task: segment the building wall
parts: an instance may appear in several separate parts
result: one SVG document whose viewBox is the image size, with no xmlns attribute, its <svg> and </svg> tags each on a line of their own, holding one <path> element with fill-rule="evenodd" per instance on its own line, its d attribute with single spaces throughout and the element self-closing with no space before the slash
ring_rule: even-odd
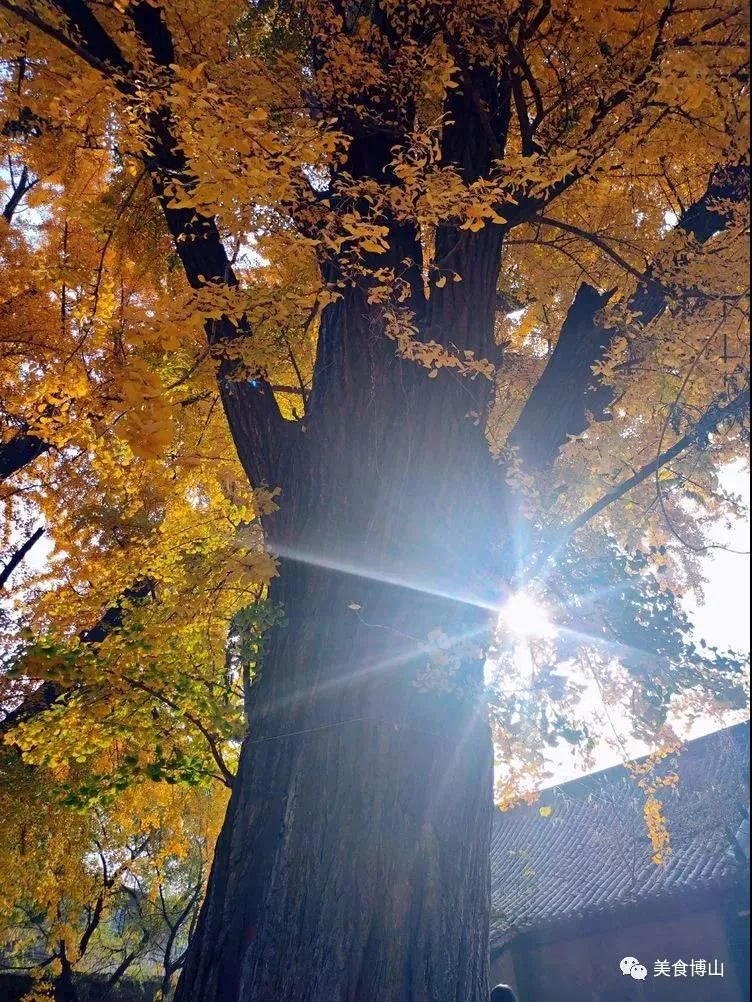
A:
<svg viewBox="0 0 752 1002">
<path fill-rule="evenodd" d="M 520 1002 L 746 1002 L 749 997 L 743 986 L 743 970 L 749 959 L 741 956 L 740 944 L 748 937 L 748 918 L 746 931 L 734 912 L 731 919 L 722 909 L 715 907 L 659 919 L 646 910 L 636 922 L 617 924 L 612 922 L 602 928 L 576 929 L 546 938 L 519 937 L 504 954 L 492 959 L 492 984 L 506 982 L 515 988 Z M 684 961 L 689 963 L 693 958 L 724 963 L 725 977 L 654 977 L 655 961 Z M 625 956 L 637 957 L 648 970 L 648 979 L 640 982 L 622 974 L 619 964 Z"/>
</svg>

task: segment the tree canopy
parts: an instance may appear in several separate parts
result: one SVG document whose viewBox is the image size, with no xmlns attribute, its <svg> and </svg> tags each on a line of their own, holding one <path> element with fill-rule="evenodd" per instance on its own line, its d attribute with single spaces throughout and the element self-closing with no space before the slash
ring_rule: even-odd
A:
<svg viewBox="0 0 752 1002">
<path fill-rule="evenodd" d="M 748 21 L 742 4 L 675 0 L 607 4 L 564 0 L 190 1 L 1 0 L 0 499 L 2 510 L 4 785 L 11 821 L 3 853 L 16 852 L 36 817 L 35 863 L 0 867 L 13 886 L 11 926 L 23 904 L 45 925 L 49 963 L 83 958 L 81 916 L 117 890 L 91 860 L 102 826 L 117 843 L 99 852 L 102 867 L 146 838 L 145 882 L 194 837 L 207 857 L 216 834 L 215 816 L 236 780 L 241 743 L 267 740 L 260 690 L 267 636 L 287 630 L 287 597 L 273 582 L 300 564 L 348 574 L 347 630 L 373 630 L 379 600 L 362 582 L 383 581 L 473 609 L 469 621 L 406 609 L 384 627 L 409 638 L 420 665 L 410 683 L 427 701 L 457 698 L 478 683 L 467 664 L 495 664 L 486 692 L 497 756 L 506 766 L 496 794 L 508 804 L 541 775 L 546 748 L 562 741 L 590 752 L 598 739 L 580 711 L 584 691 L 591 687 L 641 737 L 672 746 L 669 713 L 746 706 L 744 657 L 700 644 L 681 598 L 703 584 L 703 561 L 718 523 L 741 514 L 724 472 L 748 443 Z M 499 609 L 522 590 L 546 606 L 555 629 L 527 639 L 523 669 L 508 632 L 493 634 Z M 654 789 L 646 782 L 646 815 L 658 856 L 664 840 Z M 301 711 L 286 730 L 324 725 Z M 142 856 L 119 865 L 141 875 Z"/>
</svg>

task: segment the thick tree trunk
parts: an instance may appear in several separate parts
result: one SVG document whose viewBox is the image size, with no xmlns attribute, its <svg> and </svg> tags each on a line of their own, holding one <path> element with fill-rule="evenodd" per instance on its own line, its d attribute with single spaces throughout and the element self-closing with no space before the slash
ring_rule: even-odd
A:
<svg viewBox="0 0 752 1002">
<path fill-rule="evenodd" d="M 192 952 L 177 997 L 208 1002 L 294 1000 L 305 1002 L 416 1000 L 480 1002 L 487 994 L 488 853 L 491 815 L 491 748 L 479 683 L 480 663 L 464 665 L 454 691 L 441 695 L 422 692 L 413 682 L 428 663 L 395 624 L 409 631 L 447 625 L 449 602 L 310 566 L 288 570 L 285 592 L 288 623 L 274 637 L 255 699 L 252 734 L 245 747 L 225 830 L 218 848 L 208 898 L 197 933 L 202 946 Z M 357 598 L 364 604 L 362 615 L 347 608 Z"/>
<path fill-rule="evenodd" d="M 492 807 L 492 751 L 483 693 L 483 644 L 496 591 L 491 570 L 498 557 L 489 542 L 500 504 L 501 478 L 484 440 L 482 419 L 489 387 L 445 371 L 432 380 L 416 365 L 399 359 L 364 291 L 354 290 L 330 310 L 320 340 L 318 370 L 334 382 L 314 405 L 305 433 L 306 452 L 268 530 L 272 545 L 284 558 L 271 598 L 284 604 L 286 623 L 272 633 L 259 679 L 252 686 L 251 724 L 199 924 L 177 992 L 179 1002 L 483 1002 L 488 992 L 489 845 Z M 483 289 L 450 290 L 456 330 L 473 323 L 493 324 L 494 264 L 483 269 Z M 438 306 L 433 306 L 429 331 L 440 329 Z"/>
</svg>

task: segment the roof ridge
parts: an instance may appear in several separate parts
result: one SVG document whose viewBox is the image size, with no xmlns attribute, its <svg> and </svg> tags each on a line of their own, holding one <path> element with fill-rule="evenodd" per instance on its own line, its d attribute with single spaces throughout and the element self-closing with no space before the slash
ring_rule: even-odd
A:
<svg viewBox="0 0 752 1002">
<path fill-rule="evenodd" d="M 620 776 L 628 778 L 627 763 L 623 762 L 579 776 L 561 783 L 557 783 L 541 788 L 536 802 L 545 805 L 546 795 L 568 793 L 581 787 L 588 788 L 597 786 L 600 779 L 610 782 Z M 726 740 L 741 742 L 746 734 L 749 740 L 750 719 L 716 730 L 684 742 L 679 753 L 684 761 L 688 757 L 693 758 L 700 755 L 707 750 L 708 746 L 719 744 Z M 629 760 L 629 763 L 642 763 L 649 758 L 650 752 L 639 757 Z M 501 814 L 508 814 L 527 805 L 519 804 Z M 583 789 L 583 793 L 591 790 Z"/>
</svg>

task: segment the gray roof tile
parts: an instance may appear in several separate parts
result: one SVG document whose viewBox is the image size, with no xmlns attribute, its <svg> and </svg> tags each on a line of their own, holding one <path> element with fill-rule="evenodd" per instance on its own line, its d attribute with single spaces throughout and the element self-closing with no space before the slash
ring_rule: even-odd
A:
<svg viewBox="0 0 752 1002">
<path fill-rule="evenodd" d="M 675 770 L 680 778 L 677 789 L 663 789 L 658 794 L 667 820 L 672 851 L 664 865 L 656 866 L 642 815 L 644 796 L 622 766 L 544 791 L 536 805 L 519 807 L 496 816 L 491 851 L 492 901 L 492 945 L 498 945 L 520 933 L 634 906 L 639 901 L 656 901 L 705 889 L 730 887 L 744 878 L 745 826 L 748 822 L 749 754 L 749 724 L 741 724 L 688 743 L 675 760 L 664 763 L 662 771 Z M 741 852 L 728 851 L 741 833 Z M 550 806 L 553 812 L 546 818 L 539 813 L 542 806 Z"/>
</svg>

